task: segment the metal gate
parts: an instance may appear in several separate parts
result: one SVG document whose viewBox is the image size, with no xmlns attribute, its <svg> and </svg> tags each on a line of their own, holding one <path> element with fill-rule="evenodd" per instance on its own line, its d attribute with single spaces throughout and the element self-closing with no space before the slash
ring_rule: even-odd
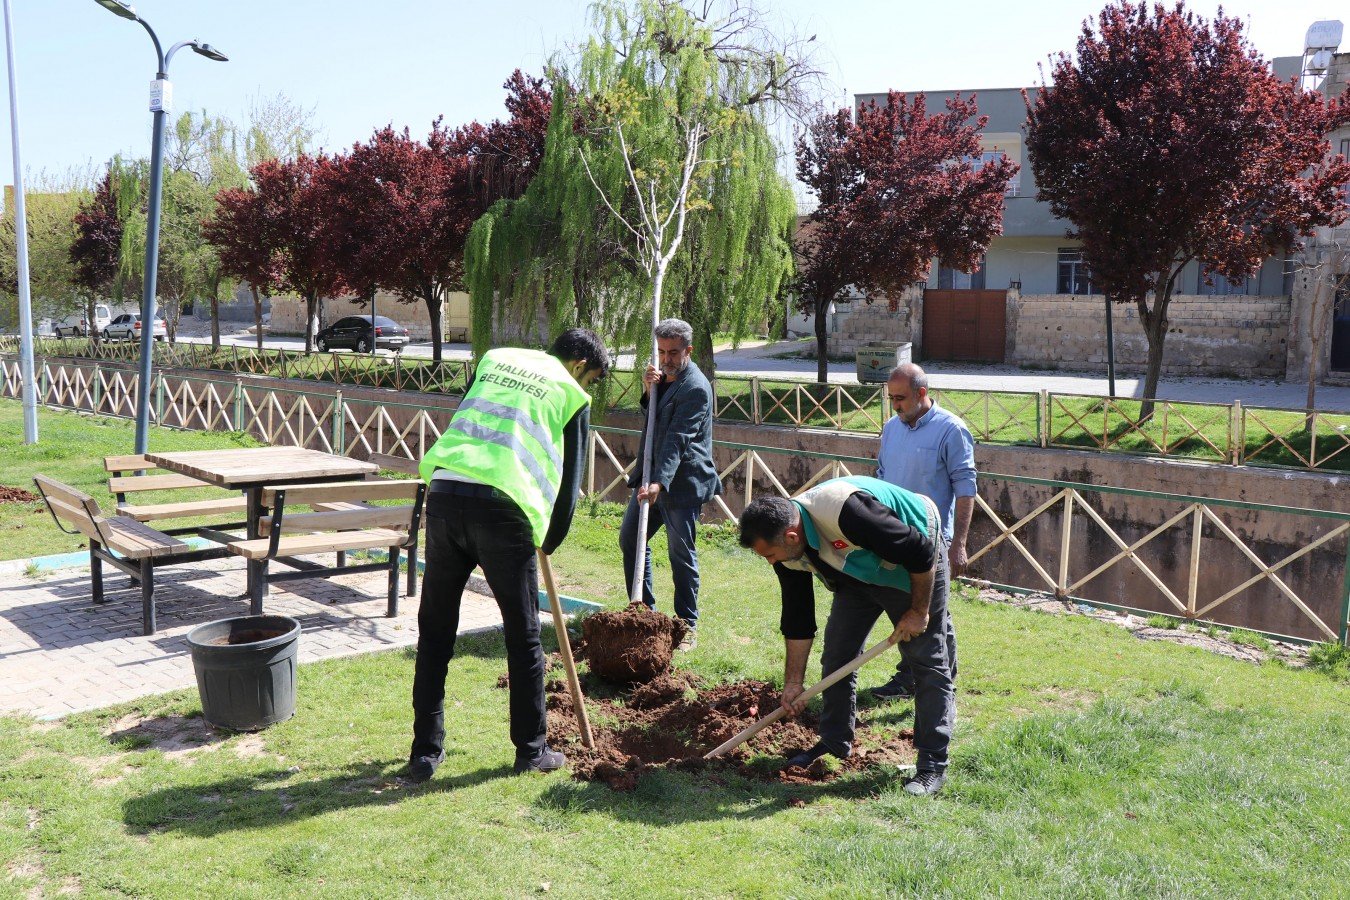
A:
<svg viewBox="0 0 1350 900">
<path fill-rule="evenodd" d="M 1004 361 L 1006 331 L 1005 318 L 1006 292 L 999 290 L 925 290 L 923 304 L 923 357 L 929 360 L 973 361 L 998 363 Z"/>
</svg>

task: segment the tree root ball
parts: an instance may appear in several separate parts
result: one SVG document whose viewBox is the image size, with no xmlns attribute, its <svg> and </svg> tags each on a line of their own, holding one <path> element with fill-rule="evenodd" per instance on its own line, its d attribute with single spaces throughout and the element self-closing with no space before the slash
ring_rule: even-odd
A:
<svg viewBox="0 0 1350 900">
<path fill-rule="evenodd" d="M 584 654 L 592 672 L 609 681 L 621 684 L 646 683 L 668 673 L 675 648 L 688 632 L 686 622 L 643 607 L 630 608 L 619 611 L 603 611 L 588 615 L 582 622 Z"/>
</svg>

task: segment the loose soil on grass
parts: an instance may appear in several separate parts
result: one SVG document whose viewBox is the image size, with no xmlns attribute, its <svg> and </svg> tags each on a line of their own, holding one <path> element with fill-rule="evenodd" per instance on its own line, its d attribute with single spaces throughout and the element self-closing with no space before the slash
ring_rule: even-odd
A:
<svg viewBox="0 0 1350 900">
<path fill-rule="evenodd" d="M 41 500 L 41 496 L 20 488 L 4 485 L 0 485 L 0 503 L 29 503 Z"/>
<path fill-rule="evenodd" d="M 688 627 L 683 620 L 674 619 L 654 610 L 630 607 L 621 611 L 601 611 L 588 616 L 582 621 L 583 639 L 576 654 L 586 659 L 592 672 L 609 681 L 620 684 L 645 683 L 668 673 L 675 648 L 688 632 Z"/>
<path fill-rule="evenodd" d="M 579 742 L 579 728 L 565 681 L 556 678 L 546 682 L 550 745 L 565 749 L 574 778 L 585 781 L 599 781 L 618 791 L 633 791 L 642 775 L 660 769 L 715 773 L 733 772 L 749 779 L 782 784 L 810 784 L 830 781 L 841 776 L 879 766 L 895 766 L 914 761 L 912 731 L 873 733 L 860 721 L 853 755 L 845 761 L 826 756 L 808 768 L 784 768 L 785 758 L 816 743 L 816 718 L 808 713 L 794 720 L 780 720 L 717 760 L 705 761 L 703 755 L 780 705 L 779 691 L 764 682 L 748 681 L 711 686 L 693 673 L 677 671 L 608 698 L 596 698 L 602 689 L 585 691 L 595 747 L 588 751 Z"/>
</svg>

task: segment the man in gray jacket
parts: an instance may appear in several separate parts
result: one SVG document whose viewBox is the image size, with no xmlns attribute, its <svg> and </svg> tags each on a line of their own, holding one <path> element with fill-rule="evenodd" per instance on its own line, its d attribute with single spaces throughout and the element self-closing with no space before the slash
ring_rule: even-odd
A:
<svg viewBox="0 0 1350 900">
<path fill-rule="evenodd" d="M 659 353 L 658 366 L 649 366 L 644 375 L 644 383 L 657 385 L 657 407 L 649 484 L 642 485 L 641 460 L 628 480 L 633 491 L 619 532 L 625 572 L 631 574 L 636 560 L 639 502 L 647 499 L 651 504 L 643 547 L 645 555 L 643 598 L 647 606 L 655 609 L 650 552 L 645 544 L 658 529 L 665 525 L 674 587 L 674 613 L 691 627 L 679 649 L 688 650 L 696 646 L 699 576 L 695 539 L 701 507 L 722 489 L 712 456 L 713 395 L 711 385 L 691 358 L 692 326 L 679 319 L 665 319 L 654 328 Z M 642 402 L 645 410 L 649 396 L 644 393 Z M 641 447 L 645 443 L 645 418 Z"/>
</svg>

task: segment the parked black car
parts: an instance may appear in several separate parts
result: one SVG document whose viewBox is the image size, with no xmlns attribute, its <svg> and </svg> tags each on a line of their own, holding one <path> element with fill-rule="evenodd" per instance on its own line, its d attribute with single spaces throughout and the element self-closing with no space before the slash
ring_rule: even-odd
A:
<svg viewBox="0 0 1350 900">
<path fill-rule="evenodd" d="M 358 315 L 345 317 L 319 331 L 316 337 L 316 344 L 319 350 L 324 352 L 340 348 L 348 348 L 367 354 L 373 347 L 389 349 L 399 352 L 411 341 L 408 330 L 391 319 L 383 316 Z"/>
</svg>

